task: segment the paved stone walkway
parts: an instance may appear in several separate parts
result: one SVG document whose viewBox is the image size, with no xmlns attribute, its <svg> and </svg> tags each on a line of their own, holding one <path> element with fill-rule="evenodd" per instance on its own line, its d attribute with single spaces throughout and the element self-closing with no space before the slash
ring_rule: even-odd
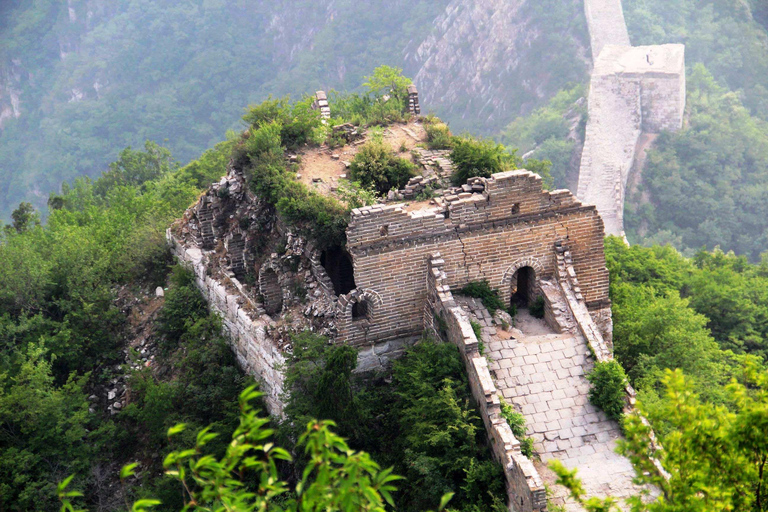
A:
<svg viewBox="0 0 768 512">
<path fill-rule="evenodd" d="M 496 385 L 506 400 L 525 416 L 527 423 L 527 434 L 534 439 L 534 450 L 541 460 L 537 468 L 554 493 L 550 500 L 553 505 L 564 505 L 566 510 L 582 510 L 567 499 L 565 489 L 554 485 L 555 477 L 545 464 L 548 460 L 557 459 L 570 469 L 576 468 L 589 496 L 611 496 L 622 498 L 638 494 L 639 490 L 631 481 L 634 475 L 633 468 L 627 459 L 615 453 L 616 441 L 621 435 L 619 426 L 588 401 L 589 383 L 585 376 L 594 364 L 583 337 L 579 335 L 554 333 L 544 321 L 535 319 L 522 309 L 516 317 L 516 328 L 504 331 L 489 325 L 486 318 L 481 318 L 488 313 L 480 311 L 465 302 L 464 306 L 476 318 L 481 320 L 491 370 L 496 380 Z"/>
</svg>

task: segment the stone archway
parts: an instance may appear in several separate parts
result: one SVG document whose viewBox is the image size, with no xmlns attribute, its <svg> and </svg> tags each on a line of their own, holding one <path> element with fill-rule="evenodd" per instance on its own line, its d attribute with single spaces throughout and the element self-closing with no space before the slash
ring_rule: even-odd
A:
<svg viewBox="0 0 768 512">
<path fill-rule="evenodd" d="M 535 292 L 536 276 L 535 270 L 529 266 L 525 266 L 520 268 L 514 273 L 510 282 L 510 292 L 511 296 L 510 303 L 518 306 L 527 307 L 534 297 Z"/>
<path fill-rule="evenodd" d="M 374 321 L 376 311 L 383 303 L 379 294 L 373 290 L 367 289 L 357 289 L 344 296 L 346 300 L 344 304 L 340 301 L 339 305 L 342 306 L 341 314 L 345 321 L 351 321 L 368 320 L 370 323 Z"/>
<path fill-rule="evenodd" d="M 502 288 L 505 299 L 509 297 L 510 303 L 515 303 L 522 306 L 526 306 L 534 297 L 537 286 L 537 281 L 543 272 L 543 267 L 538 259 L 534 257 L 527 257 L 521 259 L 510 265 L 504 273 L 502 280 Z"/>
</svg>

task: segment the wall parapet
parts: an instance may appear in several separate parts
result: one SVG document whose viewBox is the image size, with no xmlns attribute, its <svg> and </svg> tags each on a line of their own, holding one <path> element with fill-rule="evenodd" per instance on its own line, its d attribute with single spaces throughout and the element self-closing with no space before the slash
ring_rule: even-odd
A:
<svg viewBox="0 0 768 512">
<path fill-rule="evenodd" d="M 515 437 L 509 425 L 501 415 L 501 404 L 497 388 L 494 384 L 486 359 L 478 353 L 479 343 L 470 324 L 469 319 L 461 307 L 456 305 L 446 279 L 446 275 L 443 269 L 445 262 L 437 252 L 429 259 L 427 279 L 428 295 L 424 310 L 425 325 L 439 335 L 444 336 L 458 347 L 465 364 L 472 393 L 478 405 L 490 442 L 494 457 L 504 467 L 508 498 L 508 507 L 511 512 L 520 512 L 547 511 L 546 492 L 543 481 L 531 460 L 522 454 L 520 443 Z"/>
</svg>

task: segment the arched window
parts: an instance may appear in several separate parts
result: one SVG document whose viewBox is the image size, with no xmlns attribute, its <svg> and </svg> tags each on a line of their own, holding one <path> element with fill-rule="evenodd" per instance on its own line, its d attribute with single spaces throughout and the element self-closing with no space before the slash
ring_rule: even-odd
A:
<svg viewBox="0 0 768 512">
<path fill-rule="evenodd" d="M 371 306 L 370 302 L 366 299 L 361 299 L 353 303 L 352 308 L 352 319 L 355 320 L 370 319 L 371 311 Z"/>
<path fill-rule="evenodd" d="M 336 295 L 342 295 L 348 293 L 356 288 L 354 277 L 354 271 L 352 259 L 349 253 L 343 248 L 336 246 L 328 249 L 322 252 L 320 259 L 321 264 L 325 269 L 334 286 L 334 291 Z"/>
</svg>

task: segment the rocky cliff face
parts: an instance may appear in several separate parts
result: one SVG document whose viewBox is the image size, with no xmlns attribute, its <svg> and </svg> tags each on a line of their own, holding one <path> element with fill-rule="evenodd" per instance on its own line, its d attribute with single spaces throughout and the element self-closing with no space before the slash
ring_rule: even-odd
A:
<svg viewBox="0 0 768 512">
<path fill-rule="evenodd" d="M 434 22 L 432 32 L 421 41 L 415 41 L 407 48 L 404 56 L 422 95 L 422 104 L 434 109 L 456 127 L 491 132 L 508 123 L 519 115 L 527 113 L 569 82 L 585 80 L 588 66 L 588 43 L 582 2 L 578 0 L 560 2 L 529 0 L 453 0 Z"/>
<path fill-rule="evenodd" d="M 4 68 L 0 68 L 0 130 L 8 119 L 19 118 L 21 114 L 21 103 L 20 86 L 23 76 L 23 72 L 20 60 L 13 60 Z"/>
</svg>

